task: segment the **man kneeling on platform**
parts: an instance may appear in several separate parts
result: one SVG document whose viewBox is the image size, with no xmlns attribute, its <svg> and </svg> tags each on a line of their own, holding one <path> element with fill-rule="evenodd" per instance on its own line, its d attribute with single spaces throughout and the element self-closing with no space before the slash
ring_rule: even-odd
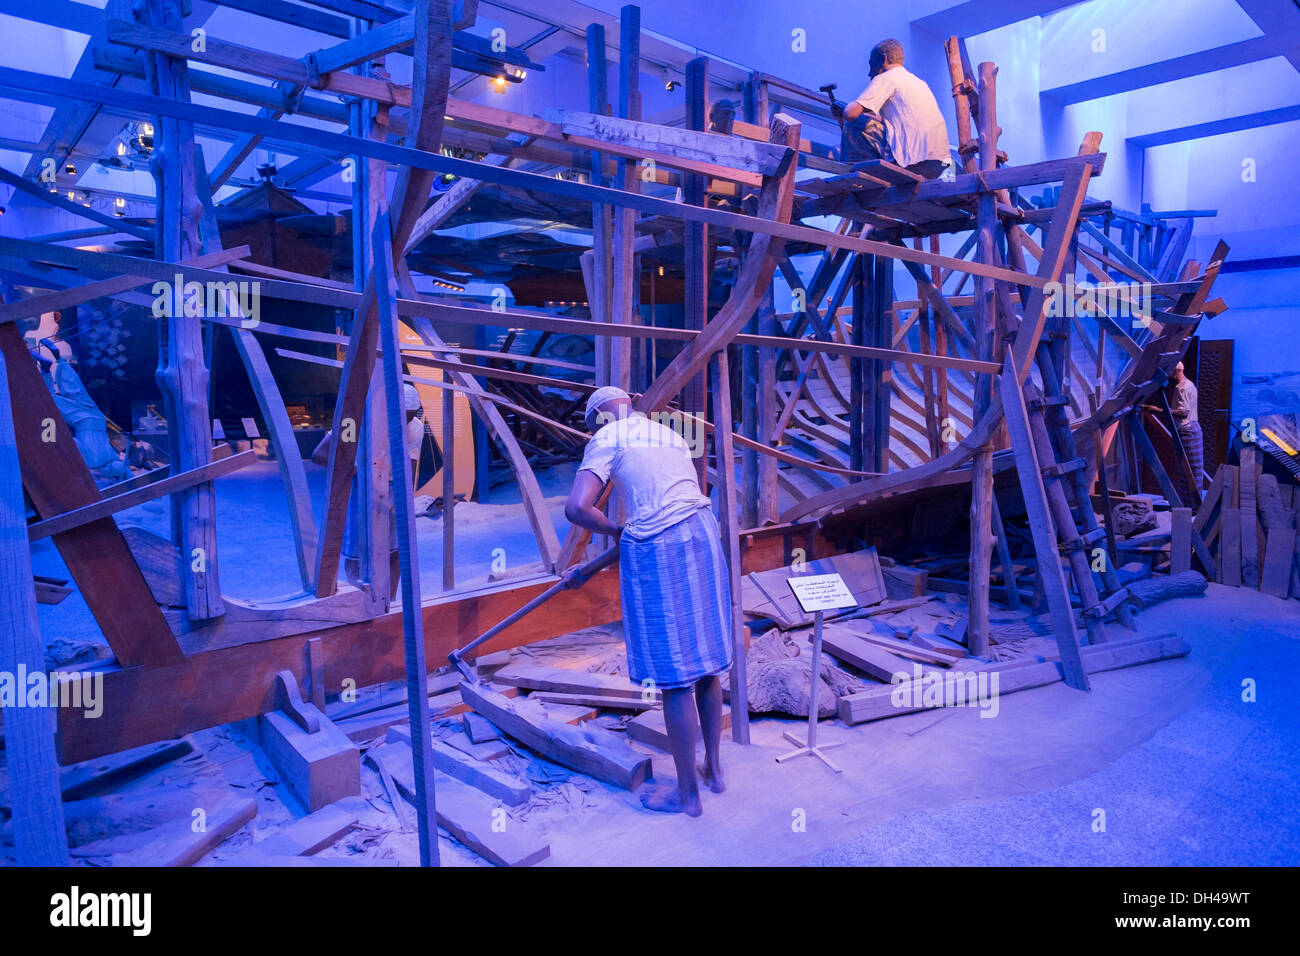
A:
<svg viewBox="0 0 1300 956">
<path fill-rule="evenodd" d="M 880 159 L 899 165 L 928 179 L 939 178 L 950 159 L 946 126 L 934 95 L 926 83 L 905 68 L 903 48 L 897 40 L 885 39 L 871 50 L 869 62 L 871 83 L 855 100 L 837 109 L 843 120 L 843 161 L 849 163 Z"/>
<path fill-rule="evenodd" d="M 722 693 L 720 675 L 732 667 L 732 615 L 728 570 L 721 544 L 721 534 L 707 497 L 701 494 L 688 443 L 673 429 L 634 410 L 627 392 L 608 386 L 595 390 L 586 406 L 587 428 L 593 432 L 564 509 L 569 522 L 590 531 L 619 539 L 620 591 L 630 679 L 662 692 L 666 730 L 677 773 L 677 787 L 657 788 L 641 797 L 647 809 L 699 816 L 702 810 L 695 760 L 697 713 L 705 744 L 705 762 L 697 768 L 706 785 L 717 794 L 725 789 L 721 763 Z M 595 506 L 605 481 L 612 480 L 628 520 L 620 527 Z M 569 571 L 571 587 L 582 583 Z"/>
</svg>

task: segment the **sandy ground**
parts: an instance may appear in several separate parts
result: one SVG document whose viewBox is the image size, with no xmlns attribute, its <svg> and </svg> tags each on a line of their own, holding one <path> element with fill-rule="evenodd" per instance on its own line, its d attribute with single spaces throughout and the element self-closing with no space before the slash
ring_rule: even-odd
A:
<svg viewBox="0 0 1300 956">
<path fill-rule="evenodd" d="M 1192 645 L 1190 657 L 1095 675 L 1090 694 L 1055 685 L 1003 697 L 996 718 L 981 717 L 978 709 L 932 711 L 851 727 L 830 719 L 820 723 L 819 740 L 844 742 L 829 754 L 844 771 L 838 775 L 808 756 L 778 765 L 774 758 L 790 749 L 781 731 L 803 732 L 803 720 L 763 718 L 753 721 L 753 746 L 724 745 L 730 789 L 723 795 L 704 794 L 704 817 L 663 816 L 642 809 L 636 796 L 574 774 L 520 750 L 497 763 L 533 781 L 534 801 L 510 812 L 511 823 L 544 835 L 551 845 L 551 865 L 612 865 L 1285 864 L 1300 864 L 1300 830 L 1292 810 L 1300 801 L 1294 768 L 1300 760 L 1300 714 L 1292 707 L 1300 671 L 1300 603 L 1212 585 L 1205 596 L 1168 602 L 1139 614 L 1139 631 L 1153 636 L 1175 631 Z M 260 814 L 213 855 L 227 860 L 270 831 L 304 814 L 260 750 L 233 726 L 195 734 L 199 754 L 153 772 L 125 788 L 125 793 L 170 792 L 199 805 L 225 794 L 257 797 Z M 296 576 L 272 466 L 265 463 L 218 484 L 223 550 L 223 590 L 249 598 L 292 592 Z M 526 564 L 537 556 L 519 505 L 502 498 L 495 505 L 464 505 L 462 583 L 485 577 L 496 546 Z M 356 803 L 363 825 L 324 854 L 415 864 L 416 836 L 401 830 L 376 773 L 363 767 L 363 798 Z M 615 629 L 524 651 L 550 665 L 616 668 L 621 643 Z M 95 637 L 85 606 L 75 594 L 60 606 L 40 608 L 46 639 Z M 445 836 L 441 840 L 444 865 L 483 865 L 481 860 Z M 430 557 L 438 552 L 441 521 L 420 519 L 420 545 Z M 147 505 L 124 518 L 162 532 L 165 513 Z M 37 550 L 37 573 L 58 574 L 57 554 L 47 544 Z M 672 779 L 669 756 L 634 744 L 653 756 L 657 779 Z M 568 475 L 556 474 L 545 483 L 558 510 Z M 441 585 L 429 559 L 422 577 L 433 594 Z M 1254 681 L 1256 700 L 1244 701 L 1243 682 Z M 0 861 L 13 854 L 0 831 Z M 437 732 L 450 733 L 458 721 L 446 721 Z"/>
</svg>

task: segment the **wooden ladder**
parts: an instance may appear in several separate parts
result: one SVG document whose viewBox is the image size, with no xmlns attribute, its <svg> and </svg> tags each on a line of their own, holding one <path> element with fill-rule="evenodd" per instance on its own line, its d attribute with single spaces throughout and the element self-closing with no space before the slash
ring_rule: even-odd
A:
<svg viewBox="0 0 1300 956">
<path fill-rule="evenodd" d="M 1128 591 L 1119 585 L 1112 556 L 1102 546 L 1106 532 L 1096 521 L 1085 477 L 1086 461 L 1076 455 L 1066 412 L 1068 398 L 1063 395 L 1052 347 L 1060 341 L 1054 337 L 1038 348 L 1038 364 L 1048 396 L 1028 379 L 1019 387 L 1011 350 L 1007 352 L 1002 379 L 1001 397 L 1039 568 L 1038 581 L 1045 596 L 1060 655 L 1064 679 L 1068 685 L 1085 691 L 1091 688 L 1079 651 L 1079 636 L 1061 557 L 1065 558 L 1080 599 L 1089 644 L 1105 641 L 1104 620 L 1113 613 L 1126 627 L 1133 627 L 1132 609 L 1127 603 Z M 1091 555 L 1099 548 L 1105 556 L 1101 593 L 1093 576 Z"/>
</svg>

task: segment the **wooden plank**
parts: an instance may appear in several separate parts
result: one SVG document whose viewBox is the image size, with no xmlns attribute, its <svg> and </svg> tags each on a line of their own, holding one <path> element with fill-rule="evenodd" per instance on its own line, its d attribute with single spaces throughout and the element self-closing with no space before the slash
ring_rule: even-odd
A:
<svg viewBox="0 0 1300 956">
<path fill-rule="evenodd" d="M 290 524 L 300 576 L 304 589 L 310 592 L 315 590 L 317 530 L 302 457 L 282 396 L 256 337 L 245 329 L 232 329 L 232 337 L 248 375 L 250 384 L 270 433 L 270 440 L 285 491 Z"/>
<path fill-rule="evenodd" d="M 18 673 L 44 674 L 46 668 L 32 576 L 30 550 L 24 531 L 25 505 L 17 476 L 19 468 L 14 418 L 12 414 L 7 357 L 0 355 L 0 474 L 6 477 L 0 484 L 0 608 L 0 671 L 15 680 Z M 68 855 L 58 769 L 48 708 L 3 707 L 6 757 L 17 860 L 23 866 L 68 866 Z M 20 687 L 18 692 L 26 696 L 27 687 Z M 24 353 L 20 360 L 31 363 Z"/>
<path fill-rule="evenodd" d="M 1258 477 L 1256 450 L 1247 444 L 1241 449 L 1239 472 L 1240 482 L 1241 566 L 1242 586 L 1258 588 L 1259 584 L 1259 546 L 1256 490 Z"/>
<path fill-rule="evenodd" d="M 901 673 L 910 677 L 912 673 L 912 662 L 894 654 L 884 648 L 863 639 L 858 635 L 832 623 L 825 623 L 823 627 L 823 646 L 827 653 L 880 681 L 893 684 L 895 674 Z"/>
<path fill-rule="evenodd" d="M 651 704 L 661 701 L 661 692 L 656 689 L 632 683 L 627 677 L 606 674 L 581 672 L 569 669 L 519 663 L 512 664 L 493 673 L 493 682 L 535 691 L 543 691 L 571 695 L 584 694 L 624 699 L 645 700 Z"/>
<path fill-rule="evenodd" d="M 24 318 L 37 317 L 47 312 L 69 309 L 97 298 L 110 296 L 149 283 L 149 277 L 126 275 L 36 295 L 0 305 L 0 322 L 14 321 Z M 197 256 L 185 261 L 186 265 L 202 268 L 215 268 L 230 262 L 246 258 L 251 252 L 246 244 L 232 249 L 208 255 Z"/>
<path fill-rule="evenodd" d="M 1296 541 L 1296 528 L 1279 526 L 1274 528 L 1267 533 L 1267 538 L 1264 562 L 1260 577 L 1260 590 L 1276 597 L 1284 598 L 1288 597 L 1290 587 L 1292 564 Z"/>
<path fill-rule="evenodd" d="M 256 461 L 256 452 L 249 451 L 227 456 L 195 469 L 167 477 L 134 490 L 104 498 L 91 504 L 38 521 L 28 526 L 28 540 L 33 541 L 72 530 L 148 501 L 212 480 L 252 464 Z"/>
<path fill-rule="evenodd" d="M 720 167 L 713 175 L 725 178 L 729 169 L 737 169 L 765 176 L 783 176 L 795 157 L 795 150 L 791 147 L 709 132 L 664 126 L 627 119 L 559 109 L 556 119 L 566 137 L 579 136 L 598 140 L 602 143 L 671 156 Z"/>
<path fill-rule="evenodd" d="M 77 847 L 72 853 L 77 858 L 110 858 L 113 866 L 177 867 L 192 866 L 243 828 L 258 813 L 256 800 L 246 799 L 225 804 L 206 811 L 204 830 L 194 831 L 194 818 L 188 815 L 141 833 L 104 839 Z"/>
<path fill-rule="evenodd" d="M 650 759 L 632 751 L 623 738 L 594 727 L 579 729 L 546 717 L 540 704 L 530 704 L 525 700 L 511 700 L 481 685 L 477 686 L 461 683 L 461 694 L 467 704 L 502 730 L 539 754 L 580 772 L 628 790 L 634 790 L 646 781 L 650 771 Z"/>
<path fill-rule="evenodd" d="M 1222 555 L 1219 582 L 1227 586 L 1237 587 L 1242 585 L 1241 512 L 1236 507 L 1223 510 L 1220 538 Z"/>
<path fill-rule="evenodd" d="M 448 745 L 433 737 L 431 744 L 435 767 L 438 771 L 473 787 L 509 806 L 521 806 L 531 799 L 532 787 L 525 781 L 495 769 Z M 411 740 L 410 724 L 393 726 L 388 732 L 386 740 L 390 743 L 399 742 L 409 747 Z"/>
<path fill-rule="evenodd" d="M 279 856 L 310 856 L 333 845 L 357 825 L 358 817 L 356 811 L 346 810 L 338 805 L 330 805 L 300 819 L 256 842 L 249 848 L 250 852 Z"/>
<path fill-rule="evenodd" d="M 1176 574 L 1191 570 L 1191 546 L 1192 512 L 1190 508 L 1174 508 L 1171 513 L 1170 574 Z"/>
<path fill-rule="evenodd" d="M 1207 533 L 1209 524 L 1216 508 L 1220 506 L 1220 502 L 1228 475 L 1228 466 L 1220 466 L 1216 473 L 1210 487 L 1204 496 L 1196 513 L 1193 526 L 1198 533 L 1209 540 Z"/>
<path fill-rule="evenodd" d="M 440 775 L 438 790 L 437 823 L 468 848 L 496 866 L 529 866 L 548 858 L 551 848 L 523 825 L 510 819 L 493 799 L 452 778 Z M 367 760 L 373 764 L 384 763 L 403 796 L 415 802 L 415 788 L 411 748 L 405 744 L 388 743 L 367 752 Z"/>
<path fill-rule="evenodd" d="M 603 695 L 591 693 L 563 693 L 551 691 L 538 691 L 529 695 L 529 699 L 548 704 L 574 705 L 594 708 L 639 711 L 652 709 L 660 705 L 657 700 L 646 700 L 640 696 L 635 698 L 612 695 Z"/>
<path fill-rule="evenodd" d="M 855 627 L 849 622 L 837 626 L 837 634 L 841 633 L 851 635 L 861 641 L 886 650 L 898 656 L 936 666 L 949 667 L 952 663 L 951 656 L 927 649 L 893 637 L 888 637 Z"/>
<path fill-rule="evenodd" d="M 1063 680 L 1063 670 L 1059 660 L 1040 663 L 997 665 L 977 671 L 955 671 L 942 675 L 928 675 L 905 684 L 872 689 L 840 698 L 838 715 L 845 723 L 854 724 L 931 709 L 959 696 L 968 702 L 976 698 L 979 675 L 988 675 L 985 687 L 988 693 L 1000 697 L 1022 690 L 1048 685 Z M 1090 674 L 1187 655 L 1190 651 L 1189 645 L 1175 634 L 1158 638 L 1137 638 L 1125 641 L 1110 641 L 1081 649 L 1082 664 Z M 934 683 L 942 678 L 961 681 L 963 686 L 952 685 L 950 699 L 948 687 Z M 927 700 L 925 689 L 927 684 L 938 689 L 937 696 Z"/>
<path fill-rule="evenodd" d="M 59 783 L 63 800 L 77 800 L 94 796 L 118 787 L 134 778 L 193 752 L 194 747 L 187 738 L 131 749 L 96 760 L 74 765 L 61 769 Z"/>
<path fill-rule="evenodd" d="M 639 715 L 628 722 L 626 730 L 628 737 L 646 745 L 655 747 L 665 752 L 671 753 L 663 710 L 650 710 Z M 732 709 L 724 703 L 722 715 L 722 731 L 728 730 L 732 724 Z M 703 741 L 702 730 L 697 732 L 697 745 Z"/>
</svg>

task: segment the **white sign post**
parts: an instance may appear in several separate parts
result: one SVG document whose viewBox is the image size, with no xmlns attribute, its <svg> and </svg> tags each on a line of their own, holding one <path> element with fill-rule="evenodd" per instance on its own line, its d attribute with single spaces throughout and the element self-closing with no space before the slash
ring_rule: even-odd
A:
<svg viewBox="0 0 1300 956">
<path fill-rule="evenodd" d="M 843 772 L 822 752 L 843 742 L 817 745 L 816 736 L 818 717 L 818 690 L 820 682 L 820 662 L 824 611 L 858 606 L 857 602 L 838 573 L 795 576 L 787 580 L 803 611 L 814 613 L 814 632 L 810 679 L 808 736 L 806 744 L 789 731 L 783 735 L 792 743 L 799 745 L 797 749 L 775 758 L 779 762 L 806 754 L 812 754 L 837 773 Z"/>
</svg>

